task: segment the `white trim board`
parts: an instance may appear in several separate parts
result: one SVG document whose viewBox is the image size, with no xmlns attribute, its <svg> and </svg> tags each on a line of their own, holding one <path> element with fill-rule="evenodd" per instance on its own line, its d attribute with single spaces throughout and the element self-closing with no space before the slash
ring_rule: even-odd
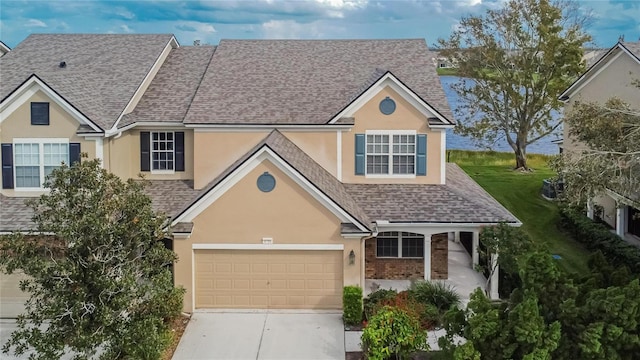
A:
<svg viewBox="0 0 640 360">
<path fill-rule="evenodd" d="M 0 105 L 0 124 L 10 116 L 19 107 L 25 103 L 35 94 L 39 91 L 41 91 L 62 108 L 81 124 L 85 124 L 89 126 L 95 131 L 102 133 L 102 130 L 89 119 L 58 94 L 50 87 L 35 75 L 31 75 L 31 77 L 5 99 Z"/>
<path fill-rule="evenodd" d="M 278 155 L 270 149 L 267 145 L 263 145 L 259 150 L 255 152 L 252 156 L 241 164 L 221 181 L 176 218 L 172 222 L 171 226 L 175 226 L 178 222 L 193 222 L 196 217 L 215 202 L 219 198 L 241 180 L 264 160 L 268 160 L 276 166 L 329 210 L 343 222 L 349 222 L 357 226 L 360 231 L 368 232 L 368 229 L 310 182 L 299 172 L 291 166 Z"/>
<path fill-rule="evenodd" d="M 191 245 L 193 250 L 295 250 L 318 251 L 340 251 L 344 250 L 344 244 L 234 244 L 230 243 L 222 244 L 200 243 L 196 243 Z"/>
<path fill-rule="evenodd" d="M 446 124 L 441 126 L 454 127 L 454 123 L 442 115 L 434 108 L 422 99 L 414 92 L 406 86 L 390 72 L 386 72 L 381 78 L 330 120 L 328 124 L 333 124 L 343 117 L 353 117 L 356 112 L 376 95 L 386 87 L 389 87 L 423 114 L 427 118 L 435 116 Z M 429 127 L 433 126 L 428 124 Z"/>
</svg>

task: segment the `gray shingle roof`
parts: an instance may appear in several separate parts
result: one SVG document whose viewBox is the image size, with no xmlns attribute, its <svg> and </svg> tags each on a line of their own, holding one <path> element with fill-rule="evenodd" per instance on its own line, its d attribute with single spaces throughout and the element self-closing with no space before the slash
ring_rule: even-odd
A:
<svg viewBox="0 0 640 360">
<path fill-rule="evenodd" d="M 473 223 L 520 222 L 513 215 L 494 199 L 462 170 L 456 164 L 448 163 L 446 173 L 447 185 L 393 184 L 344 184 L 352 196 L 374 221 L 383 220 L 391 222 L 457 223 Z"/>
<path fill-rule="evenodd" d="M 431 59 L 434 55 L 429 51 L 423 38 L 406 40 L 221 40 L 185 119 L 185 123 L 236 124 L 325 124 L 386 71 L 390 71 L 401 81 L 452 122 L 453 117 L 434 65 Z"/>
<path fill-rule="evenodd" d="M 34 73 L 97 125 L 103 129 L 111 128 L 165 47 L 173 37 L 169 34 L 157 35 L 121 34 L 32 34 L 6 55 L 0 58 L 0 69 L 3 77 L 0 83 L 0 99 L 4 99 Z M 61 61 L 67 62 L 65 68 L 58 67 Z"/>
<path fill-rule="evenodd" d="M 156 75 L 149 87 L 132 113 L 125 115 L 118 126 L 123 127 L 132 123 L 149 121 L 158 122 L 176 122 L 181 123 L 185 116 L 202 78 L 215 50 L 215 46 L 189 46 L 173 49 Z"/>
<path fill-rule="evenodd" d="M 31 198 L 23 197 L 8 197 L 0 194 L 0 232 L 23 231 L 33 230 L 35 226 L 31 220 L 33 213 L 32 209 L 26 206 L 25 201 Z"/>
</svg>

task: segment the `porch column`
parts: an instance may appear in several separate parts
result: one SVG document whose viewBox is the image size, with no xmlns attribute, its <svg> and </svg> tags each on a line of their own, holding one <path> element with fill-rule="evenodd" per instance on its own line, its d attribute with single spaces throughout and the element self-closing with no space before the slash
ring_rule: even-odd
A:
<svg viewBox="0 0 640 360">
<path fill-rule="evenodd" d="M 454 242 L 459 244 L 460 242 L 460 231 L 455 231 L 454 234 Z"/>
<path fill-rule="evenodd" d="M 424 260 L 424 279 L 427 280 L 431 280 L 431 235 L 426 235 L 425 233 L 425 239 Z"/>
<path fill-rule="evenodd" d="M 493 299 L 499 299 L 499 265 L 497 265 L 498 255 L 494 253 L 491 257 L 491 268 L 496 270 L 492 274 L 490 282 L 490 298 Z"/>
<path fill-rule="evenodd" d="M 626 224 L 625 223 L 625 215 L 626 206 L 620 203 L 617 204 L 616 213 L 616 234 L 621 237 L 624 238 Z"/>
<path fill-rule="evenodd" d="M 587 212 L 586 216 L 590 219 L 593 220 L 594 218 L 594 211 L 593 202 L 591 198 L 587 199 Z"/>
<path fill-rule="evenodd" d="M 479 231 L 475 231 L 473 232 L 472 243 L 472 267 L 475 269 L 476 266 L 479 265 L 479 251 L 478 253 L 479 247 Z"/>
</svg>

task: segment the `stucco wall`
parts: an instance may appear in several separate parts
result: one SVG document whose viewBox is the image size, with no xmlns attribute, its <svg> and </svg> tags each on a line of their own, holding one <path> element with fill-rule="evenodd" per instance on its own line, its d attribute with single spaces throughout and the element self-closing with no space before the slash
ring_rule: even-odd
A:
<svg viewBox="0 0 640 360">
<path fill-rule="evenodd" d="M 338 176 L 337 171 L 337 133 L 334 131 L 318 132 L 282 131 L 283 135 L 284 135 L 330 173 L 336 177 Z"/>
<path fill-rule="evenodd" d="M 343 252 L 344 264 L 344 285 L 360 285 L 360 267 L 361 255 L 359 239 L 343 239 L 340 234 L 340 221 L 337 217 L 273 164 L 266 159 L 194 219 L 194 228 L 191 237 L 187 239 L 174 239 L 174 249 L 180 258 L 175 267 L 175 275 L 176 285 L 185 287 L 187 291 L 185 298 L 185 311 L 191 311 L 192 285 L 192 245 L 211 243 L 240 244 L 262 244 L 262 237 L 272 237 L 274 244 L 341 244 L 345 247 Z M 276 186 L 273 191 L 266 193 L 260 191 L 256 185 L 257 178 L 267 171 L 276 178 Z M 355 265 L 349 265 L 348 255 L 352 249 L 356 255 Z"/>
<path fill-rule="evenodd" d="M 342 136 L 342 168 L 343 182 L 348 183 L 406 183 L 439 184 L 441 179 L 441 132 L 429 129 L 427 118 L 406 101 L 392 89 L 386 87 L 358 110 L 355 114 L 355 124 L 350 132 L 344 132 Z M 427 176 L 416 176 L 415 179 L 371 178 L 355 175 L 355 134 L 364 134 L 368 130 L 414 130 L 419 134 L 427 134 Z M 379 109 L 379 104 L 385 97 L 389 97 L 396 102 L 396 110 L 390 115 L 383 115 Z"/>
<path fill-rule="evenodd" d="M 33 95 L 6 118 L 0 125 L 0 143 L 12 143 L 14 138 L 62 138 L 69 139 L 69 142 L 77 143 L 81 143 L 81 152 L 87 153 L 89 159 L 94 159 L 96 155 L 96 142 L 93 140 L 88 140 L 75 134 L 81 124 L 54 101 L 40 90 Z M 31 102 L 49 102 L 49 109 L 50 121 L 49 125 L 31 125 Z M 40 194 L 21 191 L 2 189 L 1 192 L 7 196 L 27 196 Z"/>
<path fill-rule="evenodd" d="M 267 136 L 269 131 L 244 132 L 194 132 L 194 188 L 199 189 L 204 187 L 218 175 L 251 149 L 259 142 Z"/>
<path fill-rule="evenodd" d="M 180 128 L 178 129 L 137 129 L 138 128 L 124 132 L 120 137 L 115 136 L 107 139 L 105 149 L 105 168 L 123 179 L 136 178 L 142 173 L 147 180 L 170 180 L 179 179 L 184 180 L 193 179 L 194 175 L 194 135 L 193 130 Z M 140 172 L 140 131 L 179 131 L 184 132 L 185 148 L 185 171 L 168 174 L 159 174 L 151 172 Z"/>
<path fill-rule="evenodd" d="M 604 103 L 612 97 L 616 97 L 636 107 L 640 107 L 640 89 L 633 85 L 631 81 L 640 80 L 640 64 L 636 61 L 626 54 L 623 53 L 597 74 L 600 67 L 592 69 L 593 74 L 590 81 L 572 96 L 564 109 L 565 114 L 569 113 L 573 108 L 574 102 L 591 102 Z M 563 132 L 564 139 L 563 146 L 566 152 L 574 149 L 578 149 L 582 146 L 576 143 L 569 134 L 569 129 L 565 126 Z"/>
<path fill-rule="evenodd" d="M 603 211 L 601 217 L 601 219 L 607 223 L 610 226 L 615 229 L 616 227 L 616 214 L 617 210 L 616 203 L 614 199 L 607 195 L 603 195 L 595 198 L 594 202 L 597 206 L 601 206 Z"/>
</svg>

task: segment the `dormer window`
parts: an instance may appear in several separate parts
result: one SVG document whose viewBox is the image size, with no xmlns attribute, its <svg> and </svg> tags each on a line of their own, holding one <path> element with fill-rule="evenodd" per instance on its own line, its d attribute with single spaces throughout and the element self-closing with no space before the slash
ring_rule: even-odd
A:
<svg viewBox="0 0 640 360">
<path fill-rule="evenodd" d="M 417 175 L 426 175 L 426 134 L 417 134 L 413 131 L 376 130 L 356 135 L 356 174 L 371 177 L 413 177 Z"/>
<path fill-rule="evenodd" d="M 31 125 L 50 125 L 49 103 L 47 102 L 31 102 Z"/>
</svg>

